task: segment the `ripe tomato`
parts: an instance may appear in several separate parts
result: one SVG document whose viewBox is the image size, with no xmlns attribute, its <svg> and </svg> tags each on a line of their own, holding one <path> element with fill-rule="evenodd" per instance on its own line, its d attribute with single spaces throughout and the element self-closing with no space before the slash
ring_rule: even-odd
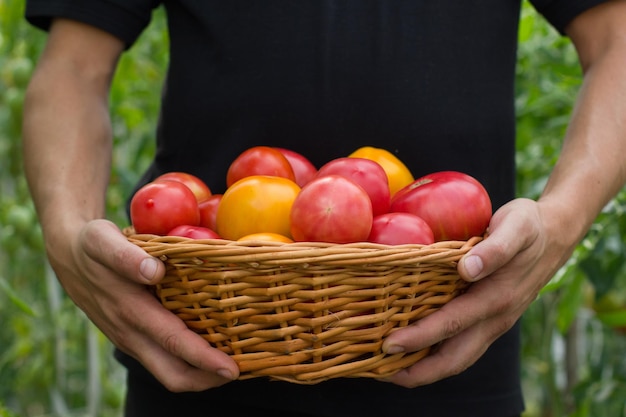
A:
<svg viewBox="0 0 626 417">
<path fill-rule="evenodd" d="M 492 207 L 490 197 L 482 184 L 474 178 L 463 173 L 452 171 L 444 171 L 427 175 L 418 179 L 398 192 L 392 199 L 390 211 L 395 212 L 408 212 L 423 218 L 431 227 L 436 241 L 449 240 L 466 240 L 473 236 L 480 236 L 485 233 L 492 215 Z"/>
<path fill-rule="evenodd" d="M 264 232 L 270 232 L 290 236 L 290 212 L 294 201 L 300 190 L 296 183 L 286 178 L 269 176 L 249 176 L 238 181 L 226 190 L 219 204 L 217 212 L 217 233 L 225 239 L 236 240 L 251 233 Z"/>
<path fill-rule="evenodd" d="M 353 157 L 346 157 L 332 160 L 321 167 L 318 172 L 317 177 L 333 174 L 343 176 L 353 181 L 363 188 L 369 195 L 371 202 L 374 216 L 388 212 L 390 205 L 390 191 L 386 173 L 382 167 L 377 163 L 369 159 Z"/>
<path fill-rule="evenodd" d="M 419 244 L 428 245 L 434 243 L 434 236 L 432 230 L 424 220 L 417 216 L 409 213 L 396 212 L 394 213 L 385 213 L 373 218 L 372 229 L 367 241 L 389 245 L 412 244 Z"/>
<path fill-rule="evenodd" d="M 380 164 L 386 172 L 388 179 L 391 196 L 392 196 L 399 190 L 413 181 L 414 179 L 413 175 L 404 163 L 394 155 L 385 149 L 367 146 L 358 149 L 348 156 L 370 159 Z"/>
<path fill-rule="evenodd" d="M 283 148 L 276 148 L 287 158 L 294 172 L 295 177 L 295 181 L 301 188 L 312 179 L 317 174 L 317 168 L 304 156 L 294 151 Z"/>
<path fill-rule="evenodd" d="M 131 200 L 130 207 L 131 221 L 136 232 L 150 234 L 164 235 L 177 226 L 182 225 L 198 225 L 200 218 L 198 203 L 194 194 L 189 188 L 180 182 L 168 180 L 160 180 L 149 183 L 138 190 Z"/>
<path fill-rule="evenodd" d="M 286 236 L 275 233 L 265 232 L 255 233 L 244 236 L 238 239 L 238 241 L 252 241 L 269 242 L 267 241 L 286 243 L 293 243 L 293 240 Z"/>
<path fill-rule="evenodd" d="M 373 218 L 372 207 L 369 196 L 361 187 L 351 180 L 338 175 L 326 175 L 312 180 L 303 188 L 293 204 L 291 215 L 291 235 L 295 241 L 319 241 L 335 243 L 345 243 L 361 241 L 366 241 L 369 235 Z"/>
<path fill-rule="evenodd" d="M 175 236 L 184 237 L 192 239 L 219 239 L 220 237 L 215 231 L 205 227 L 197 226 L 185 225 L 181 225 L 176 227 L 167 233 L 168 236 Z"/>
<path fill-rule="evenodd" d="M 275 176 L 289 179 L 295 182 L 295 174 L 288 160 L 278 149 L 265 146 L 256 146 L 243 151 L 231 164 L 227 172 L 227 187 L 229 187 L 242 178 L 255 175 Z"/>
<path fill-rule="evenodd" d="M 191 174 L 182 172 L 169 172 L 157 177 L 155 181 L 164 180 L 171 180 L 180 182 L 187 186 L 194 194 L 198 202 L 204 201 L 211 196 L 211 192 L 208 186 L 199 178 Z"/>
<path fill-rule="evenodd" d="M 222 194 L 213 194 L 207 199 L 198 203 L 199 208 L 200 212 L 200 219 L 199 226 L 208 228 L 212 230 L 216 230 L 216 224 L 217 208 L 222 197 Z"/>
</svg>

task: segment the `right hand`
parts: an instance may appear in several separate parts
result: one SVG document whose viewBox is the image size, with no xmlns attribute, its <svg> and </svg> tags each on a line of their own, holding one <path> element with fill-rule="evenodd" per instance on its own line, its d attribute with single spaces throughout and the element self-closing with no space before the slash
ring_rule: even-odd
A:
<svg viewBox="0 0 626 417">
<path fill-rule="evenodd" d="M 174 392 L 199 391 L 218 386 L 238 377 L 239 371 L 235 362 L 226 354 L 212 347 L 200 336 L 187 328 L 181 320 L 164 308 L 148 289 L 147 285 L 156 283 L 164 276 L 165 266 L 158 260 L 148 255 L 145 251 L 129 242 L 114 224 L 105 220 L 94 220 L 83 225 L 68 241 L 70 247 L 66 251 L 51 248 L 51 262 L 62 285 L 73 300 L 118 348 L 136 359 L 169 390 Z"/>
</svg>

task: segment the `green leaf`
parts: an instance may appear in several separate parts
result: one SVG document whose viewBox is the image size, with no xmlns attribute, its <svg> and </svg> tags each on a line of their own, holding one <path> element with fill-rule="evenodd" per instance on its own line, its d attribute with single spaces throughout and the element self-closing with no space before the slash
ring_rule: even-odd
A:
<svg viewBox="0 0 626 417">
<path fill-rule="evenodd" d="M 608 326 L 613 327 L 626 327 L 626 309 L 615 311 L 609 312 L 597 313 L 597 318 L 603 323 Z"/>
<path fill-rule="evenodd" d="M 594 286 L 598 297 L 602 296 L 608 292 L 615 286 L 616 282 L 623 272 L 624 264 L 623 245 L 619 236 L 613 235 L 606 235 L 608 231 L 604 231 L 602 238 L 598 241 L 588 257 L 580 262 L 580 267 L 585 273 Z"/>
<path fill-rule="evenodd" d="M 569 280 L 569 283 L 561 288 L 561 296 L 557 308 L 558 314 L 556 320 L 557 327 L 562 334 L 566 333 L 572 324 L 584 302 L 584 297 L 585 293 L 584 289 L 585 281 L 585 275 L 576 270 L 574 273 L 573 279 Z"/>
<path fill-rule="evenodd" d="M 518 38 L 520 42 L 525 42 L 530 39 L 533 32 L 535 20 L 536 18 L 534 14 L 528 13 L 524 13 L 520 20 L 519 28 L 518 33 Z"/>
<path fill-rule="evenodd" d="M 36 315 L 35 311 L 29 306 L 27 302 L 23 301 L 15 292 L 10 285 L 6 279 L 0 277 L 0 291 L 4 292 L 8 297 L 10 301 L 14 304 L 22 311 L 30 316 L 35 317 Z"/>
</svg>

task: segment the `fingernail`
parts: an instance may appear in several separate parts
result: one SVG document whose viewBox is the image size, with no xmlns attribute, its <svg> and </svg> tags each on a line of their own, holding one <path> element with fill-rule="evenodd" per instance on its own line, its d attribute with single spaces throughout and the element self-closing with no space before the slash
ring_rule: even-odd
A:
<svg viewBox="0 0 626 417">
<path fill-rule="evenodd" d="M 481 257 L 474 255 L 472 255 L 467 257 L 464 261 L 464 266 L 470 277 L 474 279 L 477 278 L 483 269 L 483 263 Z"/>
<path fill-rule="evenodd" d="M 385 349 L 382 349 L 388 354 L 396 354 L 404 352 L 404 348 L 402 346 L 396 345 L 393 345 L 389 346 Z"/>
<path fill-rule="evenodd" d="M 225 379 L 234 380 L 234 377 L 231 371 L 227 369 L 220 369 L 216 371 L 217 374 Z"/>
<path fill-rule="evenodd" d="M 140 273 L 145 280 L 149 282 L 153 281 L 156 275 L 158 268 L 158 261 L 152 258 L 145 258 L 140 265 Z"/>
</svg>

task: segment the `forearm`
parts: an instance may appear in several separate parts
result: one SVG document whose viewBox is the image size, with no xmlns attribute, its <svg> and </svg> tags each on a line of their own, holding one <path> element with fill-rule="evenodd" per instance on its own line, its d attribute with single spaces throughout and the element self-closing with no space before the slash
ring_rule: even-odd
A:
<svg viewBox="0 0 626 417">
<path fill-rule="evenodd" d="M 594 51 L 593 64 L 585 65 L 585 76 L 566 136 L 561 155 L 539 201 L 540 203 L 559 208 L 558 228 L 569 244 L 574 244 L 582 238 L 606 203 L 616 194 L 626 181 L 626 99 L 626 74 L 623 70 L 623 66 L 626 61 L 626 42 L 613 42 L 610 48 Z"/>
<path fill-rule="evenodd" d="M 44 230 L 52 229 L 56 226 L 70 225 L 72 221 L 90 220 L 104 216 L 104 197 L 109 175 L 111 136 L 106 99 L 100 94 L 93 94 L 89 85 L 78 83 L 61 69 L 49 69 L 33 78 L 26 97 L 24 115 L 24 161 L 27 178 Z"/>
<path fill-rule="evenodd" d="M 61 22 L 53 26 L 48 44 L 40 60 L 26 93 L 24 108 L 23 132 L 25 173 L 44 231 L 48 237 L 61 233 L 68 228 L 105 215 L 105 197 L 110 173 L 112 137 L 108 107 L 108 93 L 118 56 L 122 49 L 121 43 L 93 30 L 72 22 Z"/>
</svg>

